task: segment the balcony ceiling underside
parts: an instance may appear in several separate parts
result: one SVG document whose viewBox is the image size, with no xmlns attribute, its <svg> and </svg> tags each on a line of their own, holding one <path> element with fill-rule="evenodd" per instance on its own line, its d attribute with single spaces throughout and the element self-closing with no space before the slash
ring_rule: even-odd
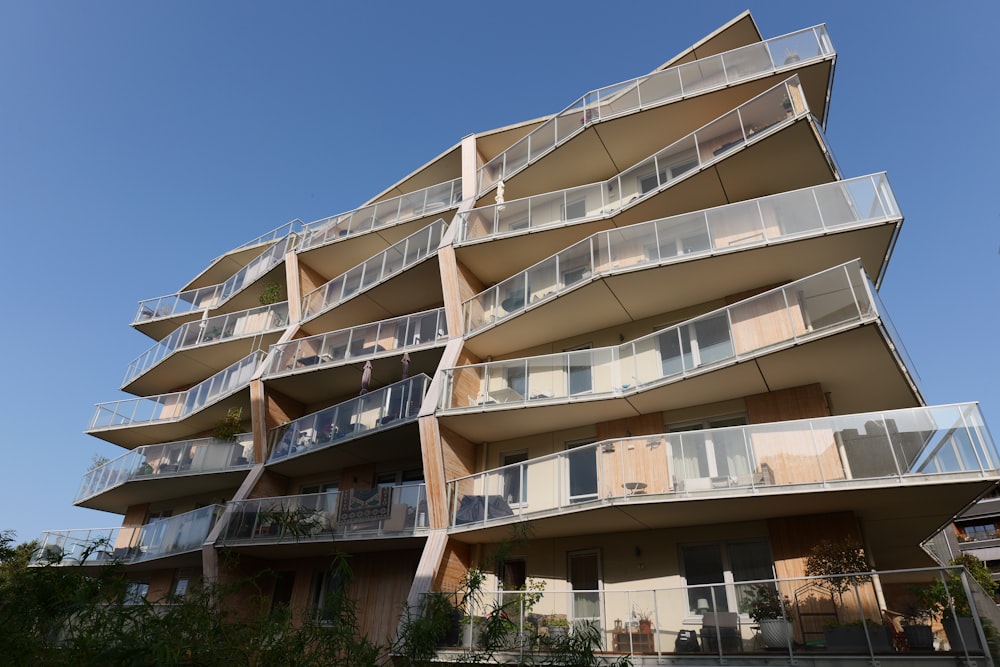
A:
<svg viewBox="0 0 1000 667">
<path fill-rule="evenodd" d="M 306 367 L 300 372 L 281 377 L 265 379 L 265 386 L 269 392 L 277 392 L 311 408 L 315 406 L 326 407 L 331 401 L 338 402 L 359 395 L 365 359 L 352 362 L 328 367 Z M 372 377 L 369 387 L 374 390 L 402 379 L 401 352 L 372 359 Z M 410 351 L 409 377 L 423 372 L 432 378 L 443 353 L 443 346 Z"/>
<path fill-rule="evenodd" d="M 257 349 L 267 350 L 270 345 L 277 342 L 283 331 L 279 330 L 262 335 L 249 335 L 201 345 L 174 352 L 124 386 L 121 390 L 140 396 L 146 396 L 170 392 L 190 386 L 225 369 Z"/>
<path fill-rule="evenodd" d="M 787 71 L 726 88 L 595 123 L 505 180 L 505 199 L 511 200 L 609 179 L 645 159 L 657 151 L 690 134 L 714 119 L 723 115 L 798 72 L 805 88 L 809 108 L 822 121 L 832 61 L 824 61 L 799 70 Z M 494 204 L 493 193 L 487 193 L 476 202 L 477 207 Z"/>
<path fill-rule="evenodd" d="M 554 400 L 544 405 L 539 401 L 507 407 L 494 405 L 461 413 L 439 413 L 438 418 L 445 427 L 474 442 L 493 442 L 613 420 L 706 404 L 820 382 L 829 395 L 834 414 L 860 413 L 877 409 L 895 409 L 922 405 L 922 399 L 914 393 L 887 346 L 880 329 L 872 323 L 815 340 L 765 354 L 622 397 L 587 400 L 582 397 L 561 402 Z"/>
<path fill-rule="evenodd" d="M 428 259 L 356 295 L 301 325 L 301 329 L 309 336 L 347 328 L 440 307 L 443 303 L 441 279 L 437 258 L 434 254 Z"/>
<path fill-rule="evenodd" d="M 280 263 L 258 278 L 217 308 L 208 309 L 210 316 L 230 313 L 260 307 L 260 297 L 264 287 L 271 282 L 285 285 L 285 270 L 284 261 Z M 133 324 L 134 328 L 146 335 L 156 340 L 162 340 L 182 324 L 202 318 L 203 310 L 192 311 L 174 316 Z"/>
<path fill-rule="evenodd" d="M 303 251 L 298 254 L 298 261 L 324 276 L 337 276 L 383 251 L 442 217 L 449 223 L 455 214 L 456 208 L 450 207 L 398 225 L 392 225 L 375 231 L 353 235 Z"/>
<path fill-rule="evenodd" d="M 228 550 L 241 555 L 273 561 L 288 561 L 291 567 L 296 559 L 324 557 L 328 560 L 332 552 L 359 553 L 398 551 L 402 562 L 417 561 L 426 541 L 426 535 L 406 535 L 394 537 L 375 537 L 359 535 L 355 538 L 317 539 L 301 539 L 297 541 L 291 538 L 268 544 L 256 544 L 224 543 L 220 541 L 216 546 L 224 546 Z"/>
<path fill-rule="evenodd" d="M 249 471 L 249 466 L 238 469 L 209 471 L 198 473 L 140 477 L 79 502 L 75 503 L 76 506 L 120 514 L 124 514 L 128 507 L 139 504 L 173 500 L 183 497 L 223 492 L 228 497 L 237 489 Z"/>
<path fill-rule="evenodd" d="M 182 288 L 182 291 L 219 284 L 224 282 L 251 261 L 269 248 L 273 242 L 267 242 L 250 247 L 231 251 L 219 257 L 215 260 L 195 278 Z"/>
<path fill-rule="evenodd" d="M 244 416 L 250 414 L 249 388 L 244 388 L 180 420 L 174 421 L 155 421 L 126 426 L 107 427 L 88 430 L 87 434 L 130 450 L 143 445 L 173 442 L 207 435 L 227 413 L 229 409 L 241 409 Z"/>
<path fill-rule="evenodd" d="M 202 565 L 202 553 L 199 547 L 197 550 L 156 558 L 123 564 L 127 572 L 140 572 L 161 570 L 166 571 L 181 568 L 196 568 L 200 569 Z"/>
<path fill-rule="evenodd" d="M 453 180 L 461 176 L 461 143 L 454 145 L 427 163 L 419 167 L 410 174 L 390 188 L 370 200 L 373 203 L 420 190 Z"/>
<path fill-rule="evenodd" d="M 614 226 L 623 227 L 638 223 L 831 182 L 836 178 L 810 120 L 804 118 L 731 154 L 715 164 L 671 185 L 660 192 L 618 213 L 611 219 L 545 229 L 486 242 L 469 244 L 456 248 L 456 257 L 486 284 L 500 281 L 554 254 L 594 233 Z M 588 162 L 588 157 L 580 156 L 575 163 L 565 166 L 568 171 Z M 579 184 L 603 179 L 573 181 Z"/>
<path fill-rule="evenodd" d="M 915 479 L 901 485 L 895 480 L 853 480 L 843 485 L 832 485 L 826 488 L 762 487 L 754 494 L 745 489 L 719 490 L 686 497 L 682 494 L 633 496 L 560 511 L 530 519 L 532 539 L 573 537 L 594 534 L 718 525 L 720 536 L 725 534 L 727 524 L 790 516 L 805 516 L 847 511 L 859 517 L 866 542 L 880 569 L 923 567 L 934 564 L 918 545 L 950 521 L 952 517 L 997 481 L 996 477 L 987 479 L 973 473 Z M 510 524 L 516 521 L 499 521 L 491 527 L 462 529 L 449 533 L 452 539 L 469 543 L 494 543 L 510 537 Z"/>
<path fill-rule="evenodd" d="M 299 477 L 315 474 L 319 471 L 328 471 L 366 464 L 399 461 L 419 461 L 421 448 L 419 432 L 416 419 L 407 422 L 402 420 L 398 426 L 386 428 L 329 446 L 316 448 L 306 453 L 266 465 L 268 470 L 289 477 Z"/>
<path fill-rule="evenodd" d="M 898 220 L 868 227 L 710 256 L 600 278 L 526 310 L 468 338 L 464 346 L 479 357 L 500 357 L 589 331 L 596 331 L 664 314 L 664 323 L 677 319 L 666 315 L 673 311 L 759 288 L 764 288 L 801 278 L 857 258 L 861 259 L 868 275 L 878 275 L 894 240 L 898 224 Z"/>
</svg>

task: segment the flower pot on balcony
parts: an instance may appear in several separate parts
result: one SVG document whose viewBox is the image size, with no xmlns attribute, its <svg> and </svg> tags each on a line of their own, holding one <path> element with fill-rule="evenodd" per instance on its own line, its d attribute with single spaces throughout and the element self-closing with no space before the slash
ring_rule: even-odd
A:
<svg viewBox="0 0 1000 667">
<path fill-rule="evenodd" d="M 779 618 L 777 619 L 761 619 L 759 623 L 761 638 L 766 648 L 787 648 L 791 643 L 793 636 L 793 627 L 791 621 Z"/>
<path fill-rule="evenodd" d="M 934 651 L 934 642 L 933 631 L 930 625 L 916 624 L 911 625 L 904 625 L 903 629 L 908 648 L 912 651 Z"/>
<path fill-rule="evenodd" d="M 973 617 L 960 617 L 956 618 L 946 618 L 941 621 L 947 638 L 952 651 L 966 652 L 965 651 L 977 653 L 983 650 Z"/>
<path fill-rule="evenodd" d="M 824 635 L 827 651 L 848 653 L 869 652 L 869 647 L 865 632 L 865 628 L 859 624 L 853 625 L 831 626 L 824 628 Z M 892 651 L 892 644 L 885 626 L 869 624 L 867 628 L 872 650 L 877 653 Z"/>
</svg>

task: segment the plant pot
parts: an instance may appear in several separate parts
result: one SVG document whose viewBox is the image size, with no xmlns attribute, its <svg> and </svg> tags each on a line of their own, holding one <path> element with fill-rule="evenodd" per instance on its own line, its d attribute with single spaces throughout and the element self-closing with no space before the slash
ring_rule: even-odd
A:
<svg viewBox="0 0 1000 667">
<path fill-rule="evenodd" d="M 828 627 L 824 629 L 827 651 L 851 653 L 867 653 L 869 649 L 864 627 L 857 625 Z M 874 652 L 892 652 L 892 645 L 886 629 L 882 626 L 868 625 L 868 632 L 871 642 L 871 647 Z"/>
<path fill-rule="evenodd" d="M 977 629 L 973 617 L 959 617 L 958 619 L 946 618 L 941 621 L 952 651 L 982 652 L 982 647 Z"/>
<path fill-rule="evenodd" d="M 761 638 L 766 648 L 787 648 L 792 641 L 793 635 L 793 627 L 791 622 L 785 619 L 763 619 L 759 622 Z"/>
<path fill-rule="evenodd" d="M 934 640 L 932 628 L 927 625 L 904 625 L 903 629 L 907 642 L 908 648 L 913 651 L 934 651 Z"/>
<path fill-rule="evenodd" d="M 568 626 L 553 626 L 549 625 L 548 628 L 548 632 L 550 640 L 562 639 L 566 637 L 568 633 Z"/>
</svg>

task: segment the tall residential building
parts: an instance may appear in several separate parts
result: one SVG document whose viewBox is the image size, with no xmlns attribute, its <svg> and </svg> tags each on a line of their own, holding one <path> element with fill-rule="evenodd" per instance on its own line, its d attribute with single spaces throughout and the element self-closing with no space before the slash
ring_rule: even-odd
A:
<svg viewBox="0 0 1000 667">
<path fill-rule="evenodd" d="M 136 397 L 99 405 L 87 433 L 123 447 L 122 456 L 86 473 L 75 504 L 123 515 L 114 530 L 47 532 L 43 552 L 60 554 L 65 565 L 121 560 L 137 592 L 157 600 L 198 580 L 273 570 L 272 600 L 309 615 L 340 582 L 328 572 L 334 550 L 350 554 L 363 629 L 379 640 L 391 634 L 404 602 L 417 604 L 427 592 L 456 590 L 471 567 L 488 568 L 486 599 L 517 619 L 511 651 L 525 651 L 561 632 L 595 624 L 604 650 L 654 661 L 663 654 L 838 650 L 822 624 L 870 618 L 879 623 L 911 601 L 912 584 L 934 575 L 933 540 L 963 510 L 1000 481 L 998 455 L 975 404 L 929 406 L 878 292 L 904 218 L 885 174 L 842 174 L 824 137 L 837 53 L 823 24 L 765 40 L 746 12 L 645 76 L 588 92 L 551 116 L 469 136 L 356 210 L 274 230 L 218 257 L 176 293 L 142 301 L 131 325 L 153 343 L 128 366 L 121 388 Z M 823 540 L 861 544 L 873 575 L 855 578 L 846 597 L 805 574 L 808 556 Z M 792 632 L 775 650 L 746 597 L 764 587 L 787 599 Z M 884 647 L 872 628 L 865 652 L 920 651 L 897 625 Z M 459 644 L 474 643 L 484 609 L 466 609 Z M 958 645 L 938 627 L 927 657 L 979 647 Z M 502 563 L 491 557 L 508 540 Z"/>
</svg>

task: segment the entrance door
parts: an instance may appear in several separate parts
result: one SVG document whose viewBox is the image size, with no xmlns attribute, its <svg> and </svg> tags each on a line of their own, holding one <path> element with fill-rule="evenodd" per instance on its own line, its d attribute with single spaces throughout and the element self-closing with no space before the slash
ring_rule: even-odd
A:
<svg viewBox="0 0 1000 667">
<path fill-rule="evenodd" d="M 601 616 L 601 609 L 600 600 L 602 584 L 600 574 L 600 565 L 599 552 L 595 550 L 568 553 L 568 578 L 573 591 L 572 608 L 572 617 L 575 622 L 584 621 L 599 620 Z"/>
<path fill-rule="evenodd" d="M 586 446 L 593 444 L 593 439 L 566 443 L 566 447 L 569 452 L 567 456 L 569 496 L 569 503 L 583 502 L 598 498 L 598 476 L 597 447 Z"/>
</svg>

